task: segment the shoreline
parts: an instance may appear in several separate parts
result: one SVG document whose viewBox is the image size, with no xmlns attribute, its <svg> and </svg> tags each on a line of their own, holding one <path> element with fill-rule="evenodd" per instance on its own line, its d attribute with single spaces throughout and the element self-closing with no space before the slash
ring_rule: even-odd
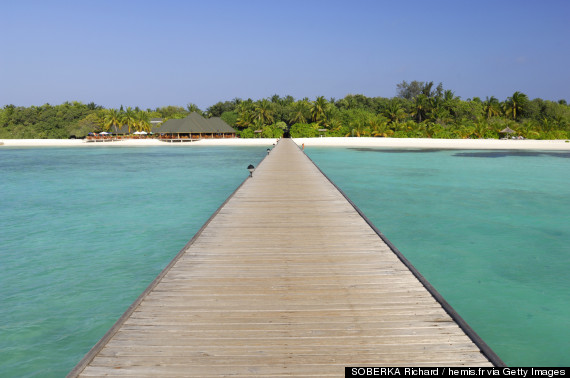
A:
<svg viewBox="0 0 570 378">
<path fill-rule="evenodd" d="M 147 138 L 149 139 L 127 139 L 115 141 L 97 142 L 89 142 L 79 139 L 0 139 L 0 149 L 3 147 L 27 147 L 31 148 L 40 147 L 73 147 L 86 148 L 109 147 L 147 147 L 154 146 L 177 147 L 214 146 L 270 146 L 278 140 L 275 138 L 266 138 L 244 139 L 237 138 L 219 139 L 204 139 L 192 142 L 176 142 L 172 143 L 161 141 L 157 139 Z"/>
<path fill-rule="evenodd" d="M 322 138 L 293 138 L 294 142 L 300 146 L 311 147 L 353 147 L 419 149 L 452 149 L 475 150 L 554 150 L 570 151 L 570 143 L 565 140 L 507 140 L 485 139 L 428 139 L 412 138 L 330 137 Z M 107 142 L 87 142 L 77 139 L 0 139 L 0 148 L 5 147 L 26 147 L 31 148 L 44 147 L 129 147 L 169 146 L 176 147 L 215 146 L 271 146 L 276 142 L 277 138 L 253 138 L 247 139 L 234 138 L 230 139 L 204 139 L 194 142 L 172 143 L 163 142 L 155 139 L 138 139 Z"/>
<path fill-rule="evenodd" d="M 440 139 L 418 138 L 373 138 L 369 137 L 357 138 L 343 138 L 327 137 L 325 138 L 298 138 L 294 141 L 299 145 L 303 144 L 307 147 L 320 146 L 383 148 L 410 149 L 447 149 L 470 150 L 557 150 L 570 151 L 570 143 L 565 140 L 509 140 L 487 139 Z"/>
</svg>

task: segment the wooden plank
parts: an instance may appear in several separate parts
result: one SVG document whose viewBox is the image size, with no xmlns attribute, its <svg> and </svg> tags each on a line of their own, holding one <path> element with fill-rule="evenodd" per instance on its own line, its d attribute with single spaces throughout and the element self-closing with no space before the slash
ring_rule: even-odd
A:
<svg viewBox="0 0 570 378">
<path fill-rule="evenodd" d="M 128 356 L 132 357 L 145 356 L 193 357 L 203 355 L 244 357 L 250 355 L 280 355 L 284 352 L 280 346 L 266 345 L 262 349 L 244 345 L 221 348 L 213 346 L 148 346 L 131 345 L 127 346 L 113 347 L 109 346 L 103 349 L 99 355 L 103 357 L 111 357 Z M 310 355 L 319 356 L 323 355 L 338 356 L 352 356 L 361 354 L 376 355 L 390 355 L 397 356 L 404 353 L 408 356 L 412 355 L 424 354 L 427 349 L 436 350 L 445 355 L 468 353 L 478 353 L 479 350 L 473 343 L 440 344 L 410 344 L 406 345 L 396 344 L 377 344 L 373 346 L 355 346 L 349 349 L 342 345 L 330 345 L 325 349 L 299 345 L 295 347 L 295 353 L 299 355 Z"/>
<path fill-rule="evenodd" d="M 367 222 L 292 141 L 283 139 L 242 185 L 140 299 L 70 376 L 188 376 L 253 375 L 344 376 L 344 366 L 492 366 L 490 362 L 441 305 Z"/>
</svg>

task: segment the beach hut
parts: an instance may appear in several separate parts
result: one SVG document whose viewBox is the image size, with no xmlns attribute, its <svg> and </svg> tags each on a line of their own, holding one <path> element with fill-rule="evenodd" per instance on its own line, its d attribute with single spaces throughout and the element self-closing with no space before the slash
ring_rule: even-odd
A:
<svg viewBox="0 0 570 378">
<path fill-rule="evenodd" d="M 129 134 L 129 130 L 128 125 L 121 125 L 115 131 L 115 127 L 112 127 L 110 131 L 111 131 L 113 135 L 119 136 L 123 136 Z"/>
<path fill-rule="evenodd" d="M 506 127 L 506 128 L 500 131 L 499 133 L 502 134 L 506 134 L 506 137 L 504 138 L 508 139 L 508 136 L 511 134 L 515 133 L 515 131 L 511 129 L 509 128 L 511 127 Z"/>
</svg>

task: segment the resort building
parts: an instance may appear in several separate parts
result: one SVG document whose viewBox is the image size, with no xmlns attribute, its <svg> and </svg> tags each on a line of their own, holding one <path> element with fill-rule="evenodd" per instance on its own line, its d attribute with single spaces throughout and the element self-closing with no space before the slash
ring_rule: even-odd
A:
<svg viewBox="0 0 570 378">
<path fill-rule="evenodd" d="M 161 118 L 151 118 L 150 123 L 152 127 L 157 127 L 165 121 Z"/>
<path fill-rule="evenodd" d="M 162 119 L 154 118 L 150 120 L 151 128 L 150 133 L 142 132 L 144 133 L 136 132 L 132 126 L 130 132 L 127 125 L 120 126 L 117 131 L 112 127 L 110 131 L 113 135 L 145 134 L 149 134 L 162 140 L 173 141 L 187 141 L 206 138 L 236 138 L 236 131 L 219 117 L 214 117 L 207 119 L 195 112 L 183 119 L 171 119 L 165 122 Z"/>
<path fill-rule="evenodd" d="M 236 131 L 219 117 L 214 117 L 207 119 L 195 112 L 183 119 L 172 119 L 165 122 L 157 127 L 153 127 L 152 132 L 160 137 L 160 139 L 177 139 L 175 140 L 190 139 L 217 138 L 232 138 L 236 137 Z"/>
</svg>

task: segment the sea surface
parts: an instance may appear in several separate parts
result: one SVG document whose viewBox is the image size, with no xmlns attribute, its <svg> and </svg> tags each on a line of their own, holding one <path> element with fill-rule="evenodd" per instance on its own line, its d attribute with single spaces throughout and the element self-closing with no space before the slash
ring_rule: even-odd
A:
<svg viewBox="0 0 570 378">
<path fill-rule="evenodd" d="M 306 152 L 429 281 L 506 364 L 514 366 L 570 366 L 570 152 L 417 150 L 387 149 L 305 148 Z"/>
<path fill-rule="evenodd" d="M 0 377 L 63 377 L 102 336 L 213 213 L 247 176 L 247 164 L 257 165 L 266 153 L 266 147 L 164 147 L 122 148 L 2 148 L 0 155 Z M 376 226 L 390 239 L 507 364 L 522 366 L 569 366 L 568 343 L 570 336 L 570 157 L 568 153 L 551 153 L 323 148 L 305 148 L 308 155 L 361 208 Z"/>
</svg>

